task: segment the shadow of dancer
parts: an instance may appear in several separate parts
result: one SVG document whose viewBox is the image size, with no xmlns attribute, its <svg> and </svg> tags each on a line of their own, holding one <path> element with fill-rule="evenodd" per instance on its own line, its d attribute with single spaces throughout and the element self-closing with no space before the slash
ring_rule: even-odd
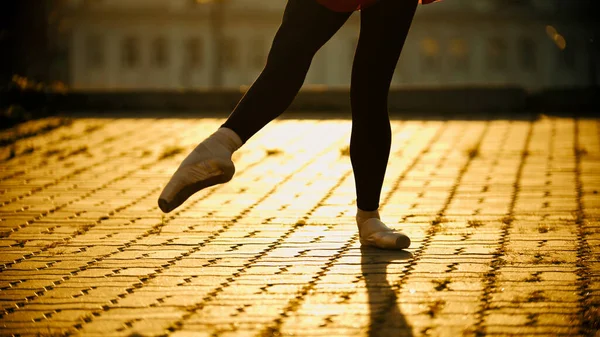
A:
<svg viewBox="0 0 600 337">
<path fill-rule="evenodd" d="M 387 275 L 387 268 L 389 264 L 396 262 L 401 262 L 410 259 L 412 256 L 411 252 L 403 251 L 382 250 L 374 248 L 367 248 L 361 247 L 361 271 L 366 283 L 370 315 L 370 321 L 368 332 L 368 337 L 413 337 L 412 330 L 401 312 L 397 302 L 397 290 L 388 282 Z"/>
</svg>

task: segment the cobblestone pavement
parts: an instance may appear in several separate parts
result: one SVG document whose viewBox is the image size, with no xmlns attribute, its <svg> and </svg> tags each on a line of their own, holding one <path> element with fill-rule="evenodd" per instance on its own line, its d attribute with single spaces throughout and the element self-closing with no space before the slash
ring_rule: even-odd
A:
<svg viewBox="0 0 600 337">
<path fill-rule="evenodd" d="M 162 186 L 195 143 L 216 129 L 223 119 L 46 119 L 1 132 L 0 209 L 0 336 L 330 336 L 600 336 L 600 250 L 600 120 L 544 117 L 536 120 L 392 121 L 394 141 L 382 197 L 382 216 L 387 223 L 408 233 L 414 244 L 405 253 L 360 248 L 353 219 L 355 212 L 354 182 L 347 150 L 350 120 L 279 120 L 269 125 L 234 155 L 237 173 L 231 182 L 199 192 L 175 212 L 163 217 L 156 204 Z"/>
</svg>

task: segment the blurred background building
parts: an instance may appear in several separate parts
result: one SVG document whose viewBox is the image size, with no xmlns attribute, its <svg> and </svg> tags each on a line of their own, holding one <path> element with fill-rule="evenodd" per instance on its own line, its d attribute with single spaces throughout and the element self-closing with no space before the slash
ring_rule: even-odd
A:
<svg viewBox="0 0 600 337">
<path fill-rule="evenodd" d="M 27 62 L 13 54 L 14 72 L 20 62 L 30 65 L 29 72 L 44 80 L 61 80 L 74 89 L 199 89 L 219 87 L 237 87 L 250 85 L 262 70 L 273 37 L 281 21 L 286 0 L 72 0 L 36 1 L 36 10 L 24 8 L 30 1 L 22 0 L 20 5 L 13 5 L 14 14 L 8 32 L 24 29 L 25 41 L 9 40 L 15 54 L 29 55 Z M 420 6 L 393 79 L 394 86 L 515 85 L 533 90 L 548 87 L 596 85 L 600 67 L 597 38 L 598 26 L 592 13 L 593 0 L 447 0 L 434 5 Z M 305 84 L 347 88 L 350 82 L 350 71 L 360 25 L 360 13 L 354 13 L 349 21 L 315 57 Z M 21 27 L 36 19 L 39 27 Z"/>
</svg>

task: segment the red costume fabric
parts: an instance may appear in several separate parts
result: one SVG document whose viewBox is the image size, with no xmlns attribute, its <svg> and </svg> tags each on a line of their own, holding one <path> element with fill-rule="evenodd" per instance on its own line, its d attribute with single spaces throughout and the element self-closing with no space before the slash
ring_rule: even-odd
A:
<svg viewBox="0 0 600 337">
<path fill-rule="evenodd" d="M 334 11 L 341 12 L 349 12 L 363 9 L 377 2 L 379 0 L 317 0 L 317 2 Z M 429 4 L 441 0 L 419 0 L 419 3 L 424 4 Z M 397 0 L 395 1 L 401 1 Z"/>
</svg>

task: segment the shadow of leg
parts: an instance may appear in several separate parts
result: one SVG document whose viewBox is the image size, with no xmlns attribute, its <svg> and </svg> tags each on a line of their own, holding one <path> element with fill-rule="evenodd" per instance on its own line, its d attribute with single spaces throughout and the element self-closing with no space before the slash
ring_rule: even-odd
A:
<svg viewBox="0 0 600 337">
<path fill-rule="evenodd" d="M 384 337 L 388 336 L 399 337 L 413 337 L 412 329 L 407 323 L 398 306 L 396 292 L 387 279 L 387 269 L 388 265 L 394 262 L 406 261 L 412 257 L 412 253 L 405 251 L 392 251 L 361 247 L 361 268 L 362 274 L 366 283 L 370 313 L 370 323 L 368 331 L 368 337 Z"/>
</svg>

